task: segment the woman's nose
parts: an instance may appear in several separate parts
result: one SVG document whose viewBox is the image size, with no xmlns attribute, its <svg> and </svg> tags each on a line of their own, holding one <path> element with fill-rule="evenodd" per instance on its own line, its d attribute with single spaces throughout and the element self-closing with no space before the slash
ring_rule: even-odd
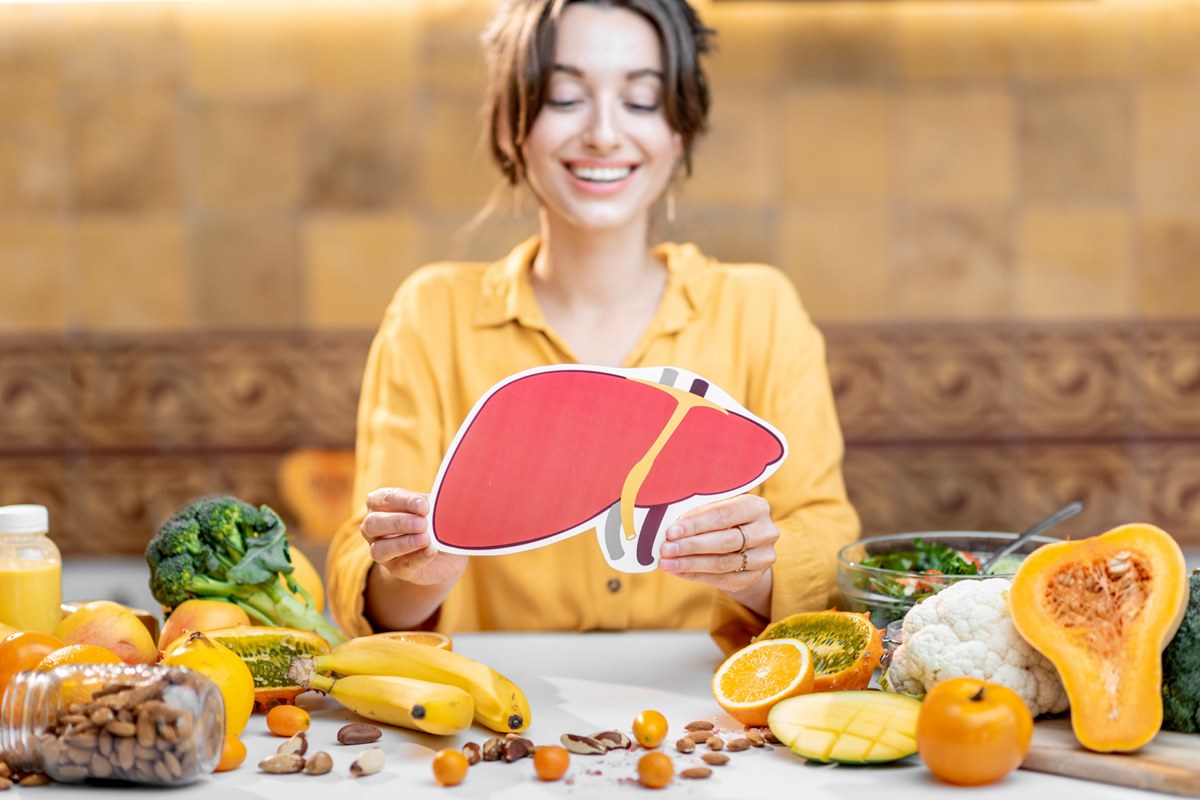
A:
<svg viewBox="0 0 1200 800">
<path fill-rule="evenodd" d="M 584 134 L 584 144 L 598 151 L 607 152 L 619 146 L 619 135 L 615 109 L 612 103 L 600 102 L 593 105 Z"/>
</svg>

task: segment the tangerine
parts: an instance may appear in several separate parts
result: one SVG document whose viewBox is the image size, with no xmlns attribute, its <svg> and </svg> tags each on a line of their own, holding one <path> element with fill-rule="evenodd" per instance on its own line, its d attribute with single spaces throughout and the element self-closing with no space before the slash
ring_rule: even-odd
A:
<svg viewBox="0 0 1200 800">
<path fill-rule="evenodd" d="M 37 664 L 36 669 L 40 671 L 48 671 L 65 664 L 119 664 L 124 663 L 120 657 L 112 651 L 99 645 L 87 644 L 74 644 L 62 647 L 49 653 Z"/>
</svg>

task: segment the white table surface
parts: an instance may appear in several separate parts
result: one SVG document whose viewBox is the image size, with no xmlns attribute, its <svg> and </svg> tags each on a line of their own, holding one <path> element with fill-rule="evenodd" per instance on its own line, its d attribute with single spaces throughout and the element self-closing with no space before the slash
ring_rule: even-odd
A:
<svg viewBox="0 0 1200 800">
<path fill-rule="evenodd" d="M 477 634 L 455 636 L 455 650 L 491 665 L 518 683 L 530 698 L 534 720 L 525 735 L 538 744 L 556 743 L 563 732 L 586 734 L 608 729 L 629 730 L 635 714 L 650 707 L 662 711 L 671 725 L 668 744 L 680 736 L 686 722 L 706 718 L 732 733 L 741 729 L 720 710 L 711 697 L 710 680 L 721 654 L 706 634 L 670 632 L 572 634 Z M 463 785 L 444 788 L 433 781 L 430 762 L 436 749 L 483 741 L 495 734 L 476 726 L 456 736 L 441 738 L 382 726 L 387 762 L 382 773 L 358 779 L 347 776 L 351 760 L 365 746 L 347 747 L 336 744 L 336 729 L 356 717 L 322 696 L 307 694 L 299 702 L 311 711 L 310 753 L 320 748 L 333 755 L 334 771 L 324 776 L 263 774 L 255 766 L 284 740 L 268 733 L 263 715 L 254 715 L 242 737 L 250 755 L 239 770 L 208 776 L 189 786 L 170 790 L 138 790 L 137 796 L 188 800 L 217 797 L 226 800 L 353 797 L 409 800 L 413 798 L 617 798 L 649 791 L 634 783 L 637 757 L 645 751 L 616 751 L 600 756 L 574 756 L 565 780 L 546 784 L 535 779 L 531 758 L 512 763 L 482 762 L 471 768 Z M 870 800 L 939 797 L 980 798 L 1021 796 L 1024 800 L 1085 796 L 1092 800 L 1164 796 L 1020 770 L 995 785 L 967 790 L 940 783 L 913 757 L 898 764 L 866 768 L 807 764 L 781 746 L 729 754 L 732 760 L 706 780 L 677 780 L 659 794 L 664 797 Z M 43 800 L 128 794 L 129 788 L 54 785 L 14 792 Z M 698 754 L 682 755 L 667 746 L 678 770 L 701 763 Z"/>
</svg>

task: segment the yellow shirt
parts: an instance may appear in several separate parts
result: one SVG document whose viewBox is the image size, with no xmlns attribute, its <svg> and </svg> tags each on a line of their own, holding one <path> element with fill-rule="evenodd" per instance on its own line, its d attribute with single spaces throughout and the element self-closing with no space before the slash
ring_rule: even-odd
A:
<svg viewBox="0 0 1200 800">
<path fill-rule="evenodd" d="M 830 607 L 837 549 L 858 536 L 858 518 L 846 498 L 841 472 L 843 444 L 827 373 L 823 340 L 803 309 L 788 278 L 770 266 L 719 264 L 688 244 L 661 244 L 655 251 L 668 265 L 668 282 L 660 307 L 623 367 L 676 366 L 693 371 L 724 389 L 748 410 L 775 425 L 789 441 L 789 455 L 778 471 L 755 491 L 766 497 L 779 530 L 770 617 Z M 354 514 L 334 535 L 327 564 L 328 592 L 335 621 L 350 635 L 370 633 L 362 600 L 371 558 L 360 530 L 367 492 L 386 486 L 429 492 L 444 454 L 473 404 L 497 381 L 531 367 L 576 362 L 570 348 L 547 326 L 527 276 L 539 243 L 535 236 L 494 264 L 446 263 L 423 266 L 401 285 L 373 342 L 363 380 L 358 417 Z M 501 556 L 473 557 L 430 625 L 441 631 L 708 628 L 725 650 L 745 644 L 766 622 L 716 589 L 660 572 L 626 575 L 607 566 L 595 536 L 585 533 L 540 549 Z"/>
</svg>

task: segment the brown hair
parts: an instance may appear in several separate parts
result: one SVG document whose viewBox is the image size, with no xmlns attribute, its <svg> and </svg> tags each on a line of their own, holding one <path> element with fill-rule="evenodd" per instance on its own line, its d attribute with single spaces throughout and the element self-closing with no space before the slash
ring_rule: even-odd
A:
<svg viewBox="0 0 1200 800">
<path fill-rule="evenodd" d="M 691 152 L 695 137 L 706 129 L 710 97 L 707 79 L 698 58 L 709 51 L 709 39 L 716 33 L 702 24 L 688 0 L 506 0 L 483 35 L 489 74 L 485 110 L 489 123 L 488 133 L 491 153 L 509 183 L 517 186 L 525 170 L 521 147 L 543 106 L 554 63 L 558 19 L 567 5 L 578 2 L 630 10 L 648 20 L 658 33 L 664 56 L 664 111 L 669 126 L 682 137 L 685 171 L 691 175 Z"/>
</svg>

